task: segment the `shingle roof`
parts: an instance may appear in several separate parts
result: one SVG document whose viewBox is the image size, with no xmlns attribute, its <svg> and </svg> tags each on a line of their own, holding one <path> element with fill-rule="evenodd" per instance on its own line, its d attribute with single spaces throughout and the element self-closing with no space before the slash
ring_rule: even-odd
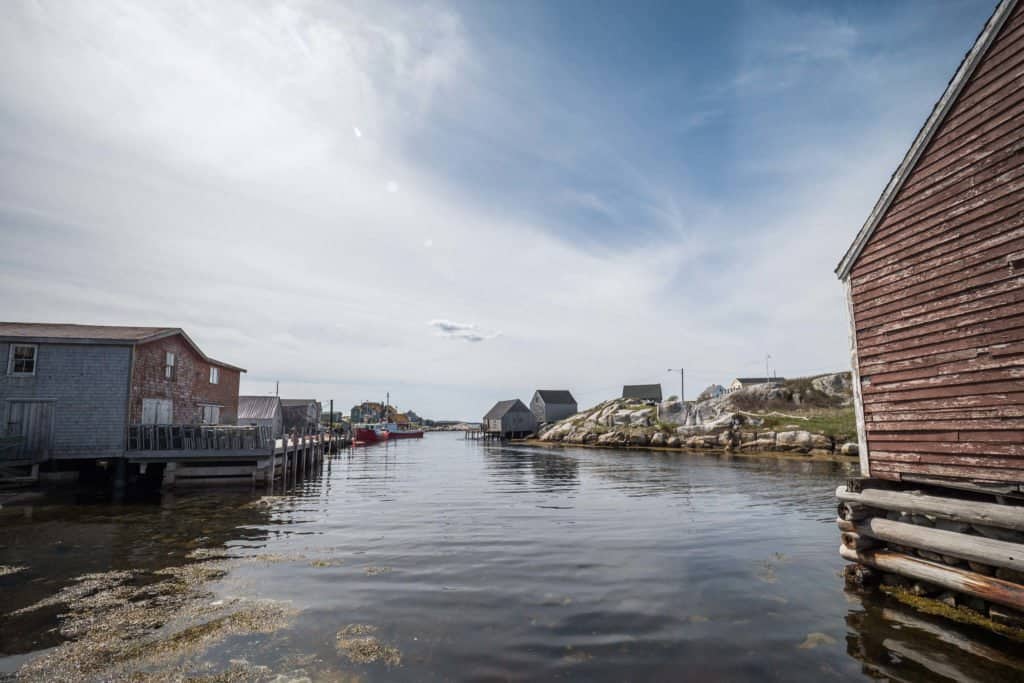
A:
<svg viewBox="0 0 1024 683">
<path fill-rule="evenodd" d="M 238 419 L 240 420 L 245 419 L 249 420 L 256 419 L 274 419 L 280 400 L 277 396 L 239 396 Z"/>
<path fill-rule="evenodd" d="M 139 343 L 173 335 L 181 331 L 179 328 L 161 327 L 89 325 L 10 322 L 0 322 L 0 338 L 50 340 Z"/>
<path fill-rule="evenodd" d="M 546 404 L 577 404 L 569 390 L 537 390 L 536 393 L 543 399 Z"/>
<path fill-rule="evenodd" d="M 648 385 L 626 385 L 623 387 L 622 398 L 631 398 L 649 400 L 662 400 L 662 389 L 660 384 L 650 384 Z"/>
<path fill-rule="evenodd" d="M 181 328 L 167 327 L 93 325 L 47 323 L 0 322 L 0 340 L 8 340 L 94 344 L 141 344 L 180 334 L 191 347 L 208 363 L 242 372 L 247 371 L 243 368 L 214 359 L 206 355 L 198 346 Z"/>
<path fill-rule="evenodd" d="M 497 402 L 487 414 L 482 418 L 485 420 L 499 419 L 509 412 L 515 411 L 520 412 L 525 411 L 530 412 L 528 408 L 518 399 L 511 399 Z"/>
<path fill-rule="evenodd" d="M 1001 0 L 957 70 L 923 126 L 873 208 L 871 213 L 835 270 L 841 281 L 846 279 L 871 236 L 886 214 L 890 205 L 913 170 L 930 141 L 953 107 L 959 95 L 989 48 L 1016 4 L 1016 0 Z"/>
</svg>

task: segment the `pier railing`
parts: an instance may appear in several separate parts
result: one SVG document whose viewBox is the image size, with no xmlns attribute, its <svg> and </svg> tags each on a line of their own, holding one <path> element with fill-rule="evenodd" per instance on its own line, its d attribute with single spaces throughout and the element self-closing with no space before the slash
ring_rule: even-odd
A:
<svg viewBox="0 0 1024 683">
<path fill-rule="evenodd" d="M 171 450 L 194 451 L 235 451 L 268 449 L 276 445 L 269 426 L 199 425 L 130 425 L 128 432 L 128 451 L 160 451 Z"/>
</svg>

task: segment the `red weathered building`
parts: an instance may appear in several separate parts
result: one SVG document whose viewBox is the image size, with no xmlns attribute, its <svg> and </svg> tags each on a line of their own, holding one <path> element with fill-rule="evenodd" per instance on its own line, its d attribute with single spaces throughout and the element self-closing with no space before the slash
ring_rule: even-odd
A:
<svg viewBox="0 0 1024 683">
<path fill-rule="evenodd" d="M 209 358 L 181 329 L 172 329 L 165 335 L 135 346 L 131 379 L 129 422 L 133 424 L 237 424 L 240 374 L 244 369 Z"/>
<path fill-rule="evenodd" d="M 998 7 L 950 83 L 836 271 L 847 287 L 850 310 L 862 475 L 876 479 L 922 482 L 1016 492 L 1024 483 L 1024 197 L 1024 5 L 1004 0 Z"/>
</svg>

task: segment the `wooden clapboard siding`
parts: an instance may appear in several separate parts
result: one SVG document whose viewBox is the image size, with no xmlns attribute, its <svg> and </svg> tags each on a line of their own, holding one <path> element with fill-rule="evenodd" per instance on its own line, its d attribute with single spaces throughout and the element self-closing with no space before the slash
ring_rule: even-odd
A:
<svg viewBox="0 0 1024 683">
<path fill-rule="evenodd" d="M 847 271 L 863 418 L 862 423 L 870 476 L 897 480 L 904 476 L 1024 485 L 1024 3 L 1003 2 L 1000 7 L 1013 7 L 969 74 L 911 166 L 906 167 L 890 202 L 877 216 Z"/>
</svg>

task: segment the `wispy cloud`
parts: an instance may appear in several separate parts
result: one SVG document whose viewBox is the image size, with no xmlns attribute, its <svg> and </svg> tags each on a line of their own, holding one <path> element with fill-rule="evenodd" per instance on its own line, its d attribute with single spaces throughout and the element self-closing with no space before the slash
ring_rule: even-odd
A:
<svg viewBox="0 0 1024 683">
<path fill-rule="evenodd" d="M 683 77 L 631 98 L 631 84 L 649 69 L 596 71 L 580 79 L 571 67 L 607 58 L 606 50 L 564 58 L 553 50 L 599 41 L 517 41 L 486 20 L 487 4 L 334 2 L 82 3 L 38 0 L 5 5 L 0 31 L 0 282 L 4 315 L 12 319 L 181 325 L 212 355 L 248 368 L 242 391 L 264 393 L 280 378 L 283 392 L 357 401 L 383 386 L 403 387 L 403 402 L 429 415 L 471 418 L 497 398 L 549 384 L 579 389 L 581 403 L 601 399 L 618 384 L 660 381 L 677 362 L 701 382 L 724 381 L 741 360 L 772 352 L 780 374 L 847 364 L 845 310 L 831 269 L 908 143 L 978 27 L 936 34 L 929 18 L 947 10 L 938 2 L 890 30 L 890 51 L 877 49 L 862 67 L 863 37 L 880 42 L 851 4 L 848 19 L 830 19 L 825 5 L 803 18 L 774 11 L 767 2 L 737 7 L 739 32 L 683 55 L 685 40 L 652 51 L 674 56 L 663 70 L 706 72 L 704 91 Z M 910 25 L 935 48 L 906 51 L 901 33 Z M 759 82 L 787 84 L 786 97 L 763 97 Z M 475 322 L 424 319 L 438 311 Z M 542 3 L 537 11 L 558 11 L 571 3 Z M 710 89 L 733 80 L 744 87 Z"/>
<path fill-rule="evenodd" d="M 496 338 L 500 336 L 500 332 L 489 332 L 481 330 L 476 324 L 468 323 L 460 323 L 444 319 L 430 321 L 429 325 L 439 331 L 439 335 L 454 339 L 459 339 L 470 342 L 480 342 Z"/>
</svg>

